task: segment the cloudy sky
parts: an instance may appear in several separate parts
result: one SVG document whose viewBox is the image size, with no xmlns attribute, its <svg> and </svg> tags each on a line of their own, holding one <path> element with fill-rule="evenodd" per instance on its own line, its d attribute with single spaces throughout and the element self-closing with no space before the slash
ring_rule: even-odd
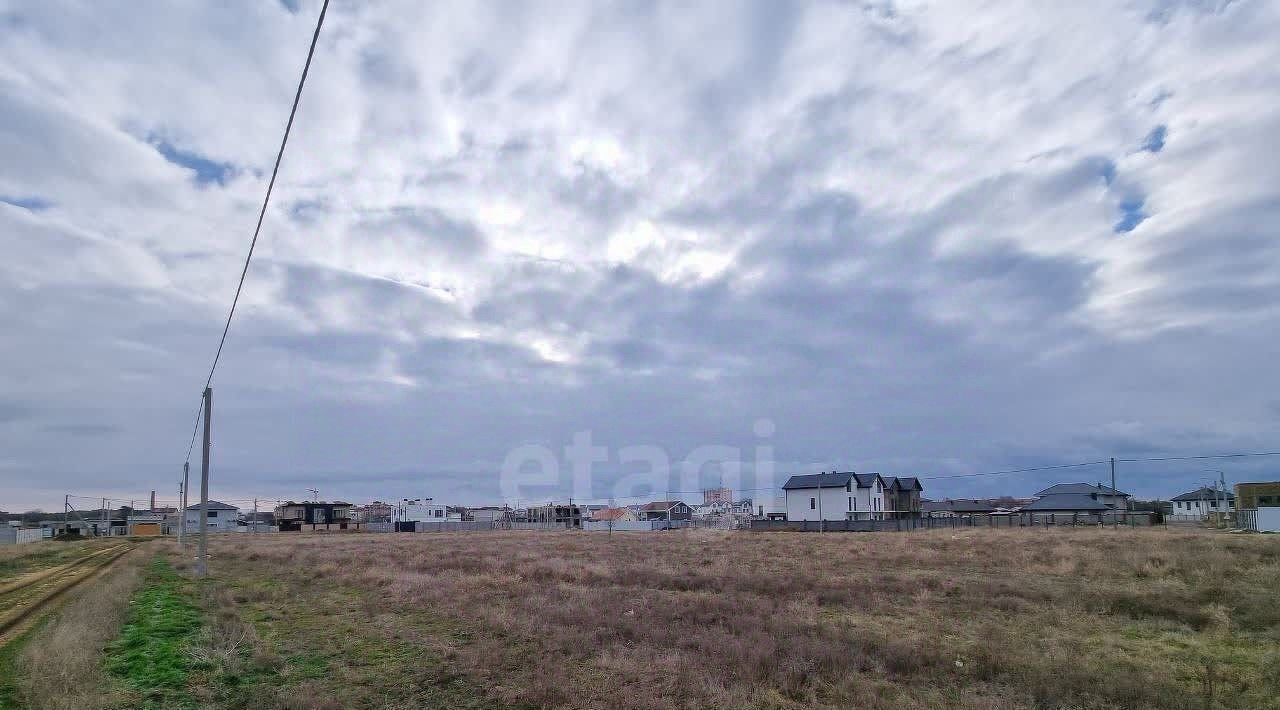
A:
<svg viewBox="0 0 1280 710">
<path fill-rule="evenodd" d="M 657 445 L 676 463 L 704 446 L 771 447 L 779 475 L 834 467 L 927 477 L 1110 458 L 1280 449 L 1280 4 L 1264 0 L 1031 3 L 904 2 L 332 2 L 244 295 L 214 382 L 214 497 L 377 497 L 428 496 L 471 504 L 496 500 L 503 461 L 522 445 L 562 450 L 581 431 L 609 452 L 583 497 L 613 495 L 623 447 Z M 203 384 L 237 280 L 319 7 L 317 2 L 0 3 L 0 509 L 61 508 L 63 495 L 173 498 Z M 1120 486 L 1142 494 L 1180 493 L 1223 468 L 1229 480 L 1276 474 L 1280 459 L 1122 464 Z M 1110 472 L 1092 469 L 926 482 L 927 495 L 1029 494 L 1052 480 L 1099 480 Z M 568 476 L 534 496 L 568 493 Z"/>
</svg>

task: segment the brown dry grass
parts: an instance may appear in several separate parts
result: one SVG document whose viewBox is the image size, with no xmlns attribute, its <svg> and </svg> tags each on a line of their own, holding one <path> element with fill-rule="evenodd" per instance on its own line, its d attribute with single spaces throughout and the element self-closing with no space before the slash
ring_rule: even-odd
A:
<svg viewBox="0 0 1280 710">
<path fill-rule="evenodd" d="M 98 538 L 92 539 L 62 542 L 49 540 L 26 544 L 0 546 L 0 583 L 10 581 L 24 574 L 73 561 L 88 553 L 121 543 L 122 538 Z"/>
<path fill-rule="evenodd" d="M 230 692 L 205 687 L 205 699 L 274 707 L 346 707 L 435 702 L 447 705 L 595 707 L 1145 708 L 1266 707 L 1280 691 L 1280 539 L 1189 531 L 1057 529 L 856 534 L 671 532 L 634 534 L 504 533 L 239 537 L 214 543 L 216 585 L 229 595 L 221 605 L 257 631 L 241 634 L 268 672 Z"/>
<path fill-rule="evenodd" d="M 130 597 L 140 582 L 142 564 L 147 560 L 143 552 L 134 551 L 117 562 L 105 576 L 81 586 L 70 600 L 50 620 L 27 639 L 18 655 L 16 665 L 20 701 L 33 710 L 77 710 L 112 707 L 124 701 L 126 696 L 107 677 L 102 664 L 104 647 L 117 636 L 127 611 Z"/>
</svg>

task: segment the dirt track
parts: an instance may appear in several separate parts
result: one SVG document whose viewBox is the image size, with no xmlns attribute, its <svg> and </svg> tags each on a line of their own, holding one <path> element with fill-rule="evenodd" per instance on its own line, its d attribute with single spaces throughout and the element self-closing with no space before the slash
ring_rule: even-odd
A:
<svg viewBox="0 0 1280 710">
<path fill-rule="evenodd" d="M 66 592 L 80 584 L 103 573 L 117 560 L 135 548 L 133 544 L 125 543 L 88 554 L 70 563 L 50 569 L 28 574 L 0 587 L 0 647 L 6 644 L 57 603 Z"/>
</svg>

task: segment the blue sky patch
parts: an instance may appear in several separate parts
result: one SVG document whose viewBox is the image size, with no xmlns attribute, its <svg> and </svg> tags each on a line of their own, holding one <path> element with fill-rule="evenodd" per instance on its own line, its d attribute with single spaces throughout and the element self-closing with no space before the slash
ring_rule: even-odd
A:
<svg viewBox="0 0 1280 710">
<path fill-rule="evenodd" d="M 1141 149 L 1154 153 L 1158 153 L 1163 149 L 1167 135 L 1167 126 L 1162 124 L 1155 127 L 1147 136 Z"/>
<path fill-rule="evenodd" d="M 181 150 L 164 141 L 154 141 L 153 144 L 163 157 L 170 162 L 194 171 L 197 183 L 202 186 L 214 183 L 223 186 L 234 170 L 234 166 L 230 163 L 212 161 L 198 154 Z"/>
<path fill-rule="evenodd" d="M 1113 183 L 1116 177 L 1116 165 L 1114 161 L 1110 160 L 1105 160 L 1102 165 L 1099 173 L 1108 187 Z"/>
<path fill-rule="evenodd" d="M 1132 197 L 1124 199 L 1120 204 L 1121 217 L 1114 227 L 1115 233 L 1129 233 L 1148 217 L 1144 210 L 1145 200 L 1140 197 Z"/>
<path fill-rule="evenodd" d="M 53 203 L 43 198 L 35 196 L 28 196 L 24 197 L 4 195 L 0 194 L 0 202 L 9 204 L 35 212 L 42 211 L 52 207 Z"/>
</svg>

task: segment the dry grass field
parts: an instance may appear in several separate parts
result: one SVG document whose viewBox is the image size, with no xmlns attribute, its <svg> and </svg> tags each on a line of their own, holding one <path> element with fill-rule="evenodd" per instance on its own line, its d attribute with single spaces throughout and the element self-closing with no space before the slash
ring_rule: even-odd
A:
<svg viewBox="0 0 1280 710">
<path fill-rule="evenodd" d="M 214 579 L 199 589 L 210 622 L 194 652 L 202 659 L 189 683 L 195 703 L 217 707 L 646 707 L 1080 708 L 1265 708 L 1280 704 L 1280 538 L 1166 530 L 978 530 L 871 534 L 723 533 L 505 533 L 223 537 L 212 546 Z"/>
<path fill-rule="evenodd" d="M 82 557 L 87 554 L 119 543 L 118 539 L 101 538 L 70 541 L 46 541 L 30 544 L 0 546 L 0 586 L 9 583 L 23 575 L 67 563 Z"/>
</svg>

